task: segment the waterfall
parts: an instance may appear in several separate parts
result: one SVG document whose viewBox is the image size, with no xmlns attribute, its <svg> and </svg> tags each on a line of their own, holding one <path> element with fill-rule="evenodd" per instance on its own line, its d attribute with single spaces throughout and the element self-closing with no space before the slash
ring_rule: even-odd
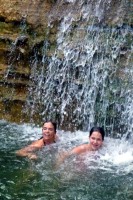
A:
<svg viewBox="0 0 133 200">
<path fill-rule="evenodd" d="M 68 3 L 73 7 L 62 18 L 58 29 L 57 40 L 57 47 L 51 58 L 47 59 L 46 56 L 46 52 L 49 44 L 45 40 L 44 45 L 44 51 L 41 70 L 37 73 L 37 55 L 34 62 L 32 76 L 34 77 L 35 83 L 33 91 L 31 90 L 30 96 L 35 100 L 32 102 L 33 108 L 33 112 L 37 107 L 37 103 L 41 104 L 41 109 L 40 113 L 43 118 L 52 118 L 58 121 L 63 126 L 69 128 L 73 127 L 73 128 L 86 130 L 95 124 L 106 127 L 108 133 L 112 132 L 116 133 L 123 132 L 130 126 L 130 113 L 132 102 L 132 73 L 131 57 L 133 52 L 132 41 L 133 30 L 130 26 L 122 24 L 115 26 L 109 26 L 101 22 L 110 8 L 111 1 L 100 1 L 92 3 L 92 2 L 87 3 L 86 1 L 65 1 Z M 95 16 L 92 18 L 92 9 Z M 52 26 L 51 20 L 48 26 Z M 76 11 L 72 10 L 75 5 Z M 46 62 L 48 66 L 46 70 Z"/>
</svg>

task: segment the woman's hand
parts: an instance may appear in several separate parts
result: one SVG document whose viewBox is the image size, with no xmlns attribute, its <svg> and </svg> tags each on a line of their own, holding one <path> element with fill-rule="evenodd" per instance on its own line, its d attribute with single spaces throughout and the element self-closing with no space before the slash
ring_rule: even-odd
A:
<svg viewBox="0 0 133 200">
<path fill-rule="evenodd" d="M 29 153 L 27 157 L 31 160 L 37 160 L 37 155 L 35 154 Z"/>
</svg>

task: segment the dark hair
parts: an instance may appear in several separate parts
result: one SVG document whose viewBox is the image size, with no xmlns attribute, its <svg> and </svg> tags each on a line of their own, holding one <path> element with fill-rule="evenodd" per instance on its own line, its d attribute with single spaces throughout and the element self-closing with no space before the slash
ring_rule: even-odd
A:
<svg viewBox="0 0 133 200">
<path fill-rule="evenodd" d="M 104 140 L 105 133 L 103 128 L 101 127 L 92 127 L 90 131 L 89 138 L 91 136 L 94 131 L 96 131 L 100 133 L 102 137 L 102 140 Z"/>
<path fill-rule="evenodd" d="M 42 124 L 44 125 L 44 124 L 49 122 L 53 125 L 55 133 L 56 133 L 56 130 L 57 126 L 55 122 L 51 121 L 46 121 Z"/>
</svg>

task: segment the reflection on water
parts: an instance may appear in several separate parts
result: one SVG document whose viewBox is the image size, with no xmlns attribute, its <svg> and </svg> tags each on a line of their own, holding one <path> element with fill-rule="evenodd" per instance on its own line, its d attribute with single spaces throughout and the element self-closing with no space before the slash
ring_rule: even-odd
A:
<svg viewBox="0 0 133 200">
<path fill-rule="evenodd" d="M 74 133 L 59 131 L 58 132 L 60 140 L 55 144 L 46 147 L 42 150 L 38 152 L 38 161 L 31 161 L 25 158 L 16 157 L 14 153 L 16 149 L 18 149 L 26 145 L 35 139 L 40 138 L 41 134 L 41 128 L 26 124 L 20 125 L 7 123 L 6 121 L 0 121 L 0 128 L 1 132 L 0 137 L 0 197 L 1 200 L 11 199 L 18 200 L 53 200 L 94 200 L 133 200 L 133 171 L 132 173 L 133 165 L 133 149 L 131 143 L 123 139 L 119 139 L 105 138 L 105 144 L 103 148 L 100 152 L 96 152 L 95 155 L 87 155 L 68 158 L 57 170 L 55 167 L 57 156 L 63 150 L 71 149 L 72 147 L 88 141 L 88 133 L 78 131 Z"/>
</svg>

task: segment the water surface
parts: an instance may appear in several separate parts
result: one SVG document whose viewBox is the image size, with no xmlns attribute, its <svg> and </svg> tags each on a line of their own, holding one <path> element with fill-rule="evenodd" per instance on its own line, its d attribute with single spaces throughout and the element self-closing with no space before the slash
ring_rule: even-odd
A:
<svg viewBox="0 0 133 200">
<path fill-rule="evenodd" d="M 57 156 L 58 158 L 60 152 L 68 150 L 77 145 L 88 141 L 88 133 L 86 132 L 78 131 L 74 133 L 59 131 L 58 132 L 60 140 L 55 144 L 46 147 L 38 152 L 38 161 L 31 161 L 26 158 L 17 157 L 14 152 L 18 149 L 41 137 L 41 128 L 30 124 L 24 124 L 20 125 L 6 122 L 7 121 L 0 121 L 0 128 L 1 132 L 0 137 L 0 199 L 3 200 L 9 199 L 18 200 L 81 200 L 133 200 L 133 151 L 131 141 L 130 142 L 123 139 L 119 139 L 105 138 L 105 145 L 102 150 L 94 155 L 79 156 L 78 158 L 72 157 L 66 160 L 60 167 L 56 168 Z"/>
</svg>

